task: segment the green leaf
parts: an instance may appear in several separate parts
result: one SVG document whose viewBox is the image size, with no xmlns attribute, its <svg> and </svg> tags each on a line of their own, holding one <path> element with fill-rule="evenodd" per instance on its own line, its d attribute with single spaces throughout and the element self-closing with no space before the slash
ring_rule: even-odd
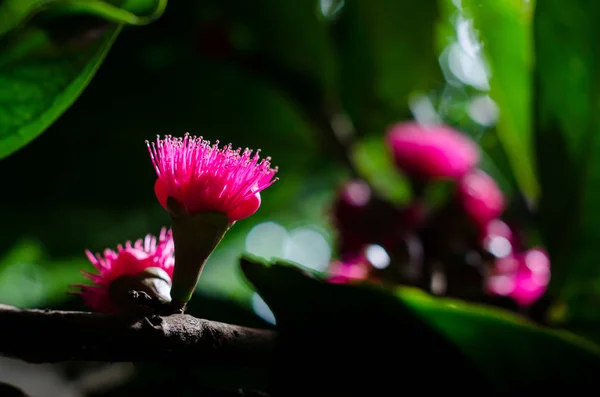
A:
<svg viewBox="0 0 600 397">
<path fill-rule="evenodd" d="M 533 49 L 532 32 L 532 2 L 521 0 L 465 0 L 461 3 L 465 13 L 472 18 L 474 27 L 479 33 L 491 73 L 490 84 L 490 96 L 500 107 L 500 114 L 497 126 L 497 135 L 507 155 L 520 188 L 530 202 L 535 203 L 539 195 L 539 186 L 536 175 L 531 122 L 532 94 L 531 90 L 532 82 Z"/>
<path fill-rule="evenodd" d="M 384 197 L 399 204 L 408 202 L 411 197 L 411 189 L 407 178 L 400 173 L 395 166 L 392 157 L 391 152 L 386 143 L 379 135 L 372 135 L 359 140 L 353 147 L 353 158 L 360 174 L 365 179 Z"/>
<path fill-rule="evenodd" d="M 323 383 L 319 390 L 336 387 L 353 389 L 377 383 L 374 387 L 391 387 L 399 381 L 393 376 L 397 367 L 392 365 L 390 370 L 383 363 L 383 357 L 392 357 L 408 364 L 402 373 L 402 386 L 406 387 L 430 377 L 435 378 L 432 388 L 473 393 L 483 386 L 486 391 L 501 393 L 545 390 L 572 385 L 594 385 L 600 366 L 600 349 L 590 342 L 565 332 L 560 332 L 538 326 L 508 312 L 448 299 L 434 298 L 415 289 L 401 288 L 395 293 L 366 285 L 342 285 L 328 284 L 289 264 L 281 263 L 267 266 L 247 258 L 242 260 L 242 270 L 274 312 L 283 346 L 280 359 L 287 365 L 310 355 L 316 364 L 315 374 L 326 368 L 335 385 Z M 361 377 L 344 383 L 335 377 L 339 372 L 361 367 Z M 369 369 L 376 362 L 376 370 Z"/>
<path fill-rule="evenodd" d="M 124 24 L 142 25 L 151 22 L 160 16 L 166 7 L 166 0 L 130 0 L 121 3 L 135 11 L 152 11 L 149 15 L 141 17 L 124 8 L 120 8 L 103 1 L 60 0 L 50 1 L 20 1 L 8 0 L 0 4 L 0 83 L 3 88 L 0 94 L 0 159 L 12 154 L 38 136 L 72 105 L 93 77 Z M 92 21 L 74 18 L 83 14 L 97 17 Z M 35 16 L 37 22 L 27 23 Z M 113 21 L 117 24 L 110 24 L 105 21 Z"/>
<path fill-rule="evenodd" d="M 600 297 L 600 268 L 597 261 L 600 242 L 598 227 L 600 220 L 600 156 L 600 122 L 598 118 L 600 101 L 600 44 L 596 38 L 600 31 L 594 21 L 600 17 L 600 4 L 590 0 L 579 0 L 567 3 L 556 0 L 538 1 L 535 18 L 536 66 L 536 135 L 542 195 L 539 218 L 545 240 L 551 254 L 553 276 L 551 282 L 552 291 L 568 301 L 587 302 L 587 309 L 598 314 L 600 305 L 592 299 L 581 299 L 577 296 Z"/>
<path fill-rule="evenodd" d="M 600 348 L 589 341 L 563 331 L 556 331 L 536 325 L 511 313 L 483 306 L 469 304 L 457 300 L 434 298 L 421 291 L 405 288 L 400 288 L 397 293 L 401 300 L 454 343 L 478 366 L 495 385 L 503 385 L 508 387 L 507 391 L 515 385 L 524 384 L 545 384 L 545 387 L 573 384 L 572 382 L 593 382 L 594 372 L 600 367 Z"/>
<path fill-rule="evenodd" d="M 96 0 L 4 0 L 0 5 L 0 37 L 14 29 L 24 25 L 35 16 L 41 13 L 48 13 L 54 16 L 61 15 L 84 14 L 97 16 L 109 21 L 134 25 L 141 25 L 149 23 L 161 16 L 167 6 L 167 0 L 120 0 L 121 8 L 117 7 L 109 2 Z M 139 16 L 135 13 L 150 14 L 147 16 Z"/>
<path fill-rule="evenodd" d="M 22 147 L 38 136 L 60 116 L 78 97 L 94 75 L 120 30 L 121 26 L 111 26 L 102 30 L 99 38 L 81 49 L 59 50 L 48 54 L 40 53 L 40 46 L 50 49 L 52 45 L 47 34 L 40 30 L 28 32 L 28 36 L 15 46 L 0 54 L 0 84 L 3 88 L 0 94 L 0 159 L 6 157 Z M 23 47 L 33 47 L 36 51 L 22 56 L 20 52 Z"/>
<path fill-rule="evenodd" d="M 401 118 L 409 117 L 408 103 L 409 95 L 416 90 L 427 90 L 438 79 L 439 69 L 435 47 L 434 26 L 438 15 L 437 0 L 413 1 L 381 0 L 346 0 L 334 25 L 334 36 L 339 54 L 340 86 L 343 103 L 357 128 L 358 134 L 380 133 L 391 122 Z"/>
</svg>

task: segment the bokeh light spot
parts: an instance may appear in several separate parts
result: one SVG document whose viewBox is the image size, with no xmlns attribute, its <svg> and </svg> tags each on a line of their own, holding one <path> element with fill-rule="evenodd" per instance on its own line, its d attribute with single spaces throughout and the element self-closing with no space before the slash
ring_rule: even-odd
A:
<svg viewBox="0 0 600 397">
<path fill-rule="evenodd" d="M 284 254 L 284 248 L 290 238 L 288 232 L 284 227 L 277 223 L 269 221 L 254 226 L 246 236 L 245 245 L 246 251 L 251 254 L 268 259 L 274 258 L 281 258 Z"/>
<path fill-rule="evenodd" d="M 271 324 L 275 325 L 276 321 L 275 316 L 266 303 L 257 293 L 254 293 L 252 297 L 252 307 L 255 313 L 264 320 Z"/>
<path fill-rule="evenodd" d="M 389 255 L 385 249 L 379 245 L 374 244 L 367 247 L 365 251 L 365 255 L 370 264 L 377 269 L 383 269 L 389 266 L 391 259 Z"/>
<path fill-rule="evenodd" d="M 486 249 L 493 255 L 498 258 L 503 258 L 511 254 L 512 250 L 512 245 L 510 241 L 506 238 L 502 236 L 493 236 L 487 240 L 486 245 Z"/>
<path fill-rule="evenodd" d="M 301 227 L 290 232 L 290 237 L 285 244 L 283 258 L 320 272 L 325 271 L 331 259 L 331 248 L 322 234 L 311 228 Z"/>
</svg>

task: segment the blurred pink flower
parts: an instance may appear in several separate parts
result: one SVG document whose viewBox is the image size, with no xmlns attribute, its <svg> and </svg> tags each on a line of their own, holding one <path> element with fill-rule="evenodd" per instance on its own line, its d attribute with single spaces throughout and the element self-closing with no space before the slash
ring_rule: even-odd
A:
<svg viewBox="0 0 600 397">
<path fill-rule="evenodd" d="M 487 174 L 480 170 L 476 170 L 461 178 L 458 188 L 458 197 L 464 209 L 471 219 L 476 222 L 479 227 L 484 226 L 499 216 L 504 210 L 504 196 L 494 180 Z"/>
<path fill-rule="evenodd" d="M 420 178 L 429 179 L 445 178 L 457 179 L 472 170 L 477 164 L 479 160 L 479 150 L 476 144 L 466 136 L 448 126 L 442 125 L 422 125 L 415 122 L 407 122 L 394 125 L 387 131 L 387 142 L 392 151 L 397 166 L 409 175 Z"/>
<path fill-rule="evenodd" d="M 537 248 L 529 250 L 514 257 L 500 259 L 497 263 L 494 274 L 489 278 L 488 289 L 494 294 L 511 297 L 519 304 L 523 306 L 527 306 L 532 304 L 544 294 L 550 279 L 550 260 L 547 254 L 544 250 Z"/>
<path fill-rule="evenodd" d="M 98 254 L 94 256 L 89 250 L 85 250 L 88 258 L 98 271 L 98 275 L 83 270 L 84 275 L 96 285 L 86 285 L 80 284 L 74 285 L 79 291 L 86 305 L 98 312 L 115 312 L 119 308 L 111 301 L 110 292 L 111 283 L 123 276 L 134 276 L 140 274 L 149 268 L 158 268 L 163 270 L 169 278 L 172 278 L 174 266 L 174 245 L 171 231 L 163 227 L 158 238 L 150 234 L 146 235 L 144 239 L 139 239 L 132 244 L 131 241 L 127 241 L 124 246 L 118 245 L 117 250 L 105 249 L 102 255 Z"/>
<path fill-rule="evenodd" d="M 369 273 L 369 265 L 365 258 L 360 257 L 356 257 L 353 259 L 345 262 L 339 261 L 332 261 L 328 270 L 329 275 L 328 280 L 330 283 L 341 284 L 346 284 L 355 281 L 368 279 Z"/>
<path fill-rule="evenodd" d="M 257 211 L 261 203 L 260 192 L 275 182 L 276 168 L 270 168 L 270 158 L 268 157 L 259 161 L 259 150 L 252 156 L 252 150 L 246 148 L 243 152 L 240 148 L 233 150 L 230 144 L 220 149 L 218 140 L 213 146 L 208 141 L 185 134 L 184 138 L 175 138 L 168 136 L 151 144 L 147 142 L 149 152 L 158 177 L 155 186 L 155 193 L 162 206 L 167 209 L 167 198 L 171 197 L 177 200 L 189 214 L 211 211 L 225 213 L 232 222 L 248 217 Z"/>
</svg>

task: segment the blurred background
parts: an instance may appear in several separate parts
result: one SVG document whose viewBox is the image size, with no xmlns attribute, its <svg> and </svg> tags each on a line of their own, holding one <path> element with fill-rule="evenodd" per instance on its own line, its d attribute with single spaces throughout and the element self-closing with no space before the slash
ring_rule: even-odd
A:
<svg viewBox="0 0 600 397">
<path fill-rule="evenodd" d="M 445 123 L 465 133 L 481 147 L 481 169 L 493 177 L 507 199 L 506 218 L 518 221 L 529 247 L 543 241 L 534 213 L 546 180 L 537 174 L 536 154 L 534 83 L 533 0 L 452 0 L 395 1 L 390 0 L 206 1 L 171 0 L 161 18 L 145 27 L 125 27 L 82 96 L 36 140 L 0 162 L 2 181 L 0 207 L 0 302 L 21 307 L 48 307 L 86 311 L 78 298 L 67 294 L 69 284 L 86 282 L 80 271 L 94 269 L 84 255 L 85 248 L 95 252 L 157 232 L 171 221 L 153 194 L 155 175 L 144 143 L 160 134 L 181 135 L 186 132 L 236 147 L 260 148 L 279 168 L 279 181 L 262 194 L 262 206 L 256 214 L 235 224 L 211 257 L 188 312 L 199 317 L 258 327 L 270 327 L 276 322 L 267 306 L 242 277 L 237 261 L 245 251 L 263 258 L 282 258 L 322 272 L 340 256 L 330 210 L 341 186 L 353 178 L 363 178 L 382 199 L 400 206 L 411 201 L 412 192 L 408 178 L 396 169 L 383 137 L 393 123 L 412 120 L 422 123 Z M 0 381 L 17 385 L 33 396 L 123 396 L 141 379 L 130 364 L 69 364 L 36 366 L 0 358 Z"/>
</svg>

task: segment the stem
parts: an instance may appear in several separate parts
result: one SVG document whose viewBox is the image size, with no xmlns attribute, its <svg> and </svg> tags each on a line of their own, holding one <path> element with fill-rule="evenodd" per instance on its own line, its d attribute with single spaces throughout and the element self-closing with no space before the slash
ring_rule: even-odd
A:
<svg viewBox="0 0 600 397">
<path fill-rule="evenodd" d="M 247 383 L 249 371 L 260 386 L 265 386 L 270 369 L 276 335 L 273 331 L 249 328 L 196 318 L 189 315 L 180 314 L 144 317 L 131 315 L 105 314 L 68 311 L 26 310 L 0 304 L 0 323 L 2 327 L 2 337 L 0 341 L 0 354 L 34 363 L 48 363 L 73 360 L 81 361 L 128 362 L 158 362 L 169 365 L 181 365 L 205 368 L 213 373 L 217 371 L 231 375 L 224 377 L 230 385 Z"/>
<path fill-rule="evenodd" d="M 191 298 L 203 269 L 209 257 L 225 235 L 230 226 L 229 218 L 224 214 L 217 212 L 201 212 L 193 215 L 185 213 L 180 204 L 174 199 L 169 197 L 166 202 L 172 217 L 172 229 L 175 248 L 175 264 L 171 292 L 172 304 L 175 309 L 182 308 Z"/>
</svg>

